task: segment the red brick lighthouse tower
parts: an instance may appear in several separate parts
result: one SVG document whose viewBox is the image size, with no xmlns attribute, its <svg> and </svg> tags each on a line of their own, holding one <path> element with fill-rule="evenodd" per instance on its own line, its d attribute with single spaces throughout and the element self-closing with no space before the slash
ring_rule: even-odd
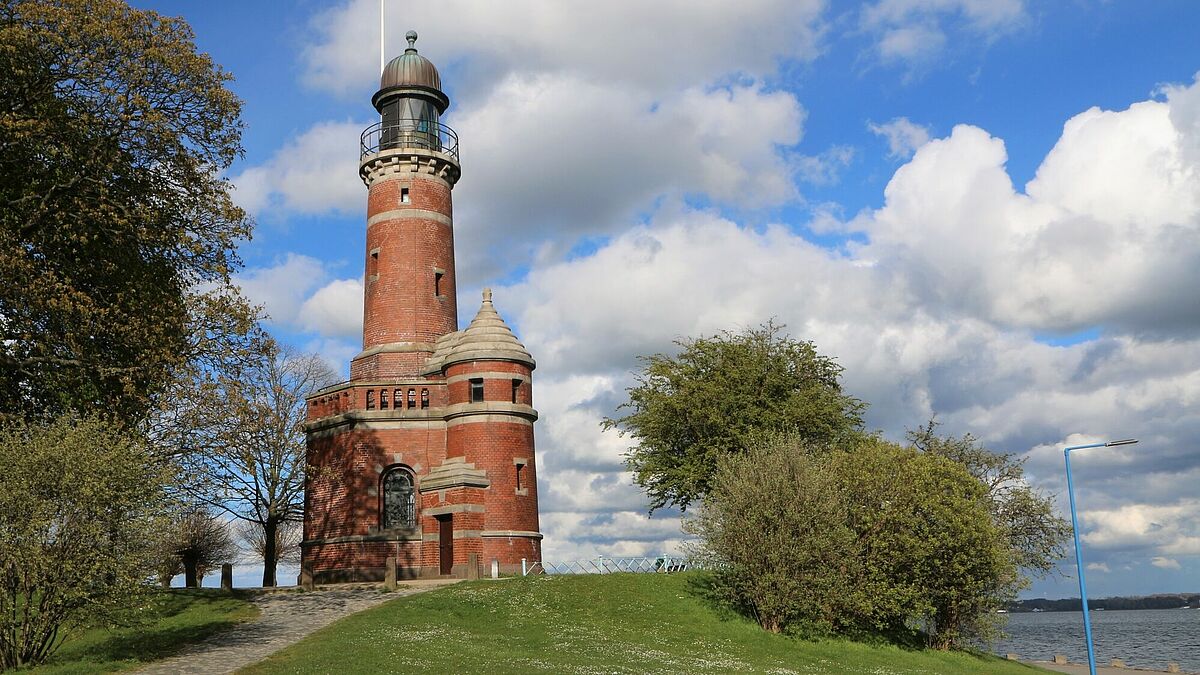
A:
<svg viewBox="0 0 1200 675">
<path fill-rule="evenodd" d="M 359 173 L 368 188 L 363 351 L 352 360 L 350 381 L 319 391 L 308 399 L 307 446 L 309 469 L 306 487 L 302 567 L 317 582 L 383 579 L 387 558 L 396 557 L 400 576 L 465 575 L 471 559 L 485 565 L 496 559 L 504 572 L 520 570 L 520 559 L 541 560 L 535 467 L 531 375 L 536 363 L 494 308 L 490 291 L 485 290 L 479 311 L 466 330 L 458 330 L 451 193 L 460 176 L 457 135 L 438 120 L 449 104 L 435 66 L 415 49 L 416 32 L 407 33 L 409 49 L 386 65 L 372 102 L 383 119 L 363 132 Z"/>
</svg>

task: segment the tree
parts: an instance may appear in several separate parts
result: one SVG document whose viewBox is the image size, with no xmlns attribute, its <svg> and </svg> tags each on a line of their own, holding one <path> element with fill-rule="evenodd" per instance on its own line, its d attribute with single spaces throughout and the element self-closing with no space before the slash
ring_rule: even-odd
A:
<svg viewBox="0 0 1200 675">
<path fill-rule="evenodd" d="M 861 429 L 864 403 L 844 393 L 839 380 L 842 369 L 833 359 L 820 355 L 812 342 L 798 341 L 782 334 L 783 326 L 772 323 L 735 333 L 677 341 L 680 351 L 674 356 L 659 354 L 640 358 L 643 365 L 635 386 L 627 389 L 629 400 L 618 409 L 631 412 L 604 421 L 604 428 L 615 428 L 632 437 L 636 443 L 626 456 L 626 464 L 651 499 L 651 511 L 671 504 L 682 509 L 707 494 L 719 459 L 727 455 L 742 452 L 758 435 L 770 431 L 790 431 L 811 442 L 825 443 Z"/>
<path fill-rule="evenodd" d="M 231 77 L 195 48 L 192 31 L 182 20 L 133 9 L 118 0 L 6 0 L 0 7 L 0 275 L 6 282 L 0 286 L 0 415 L 26 418 L 65 410 L 106 410 L 129 422 L 139 420 L 177 367 L 193 357 L 196 307 L 207 294 L 196 289 L 228 289 L 231 273 L 239 264 L 234 248 L 250 234 L 250 220 L 231 200 L 229 182 L 220 175 L 241 152 L 240 102 L 225 86 Z"/>
<path fill-rule="evenodd" d="M 164 485 L 171 477 L 153 460 L 138 436 L 97 417 L 76 418 L 65 415 L 52 422 L 10 422 L 0 428 L 0 534 L 0 670 L 42 662 L 57 649 L 70 630 L 113 620 L 139 605 L 150 590 L 148 583 L 167 506 Z"/>
<path fill-rule="evenodd" d="M 177 457 L 186 477 L 183 483 L 194 497 L 262 530 L 263 586 L 275 586 L 278 555 L 279 530 L 285 523 L 301 520 L 303 513 L 303 494 L 306 465 L 306 442 L 303 425 L 306 419 L 306 395 L 337 380 L 333 372 L 319 356 L 301 354 L 264 336 L 258 350 L 243 362 L 230 364 L 227 370 L 203 372 L 200 379 L 177 392 L 192 401 L 185 406 L 199 415 L 188 424 L 177 427 L 183 432 L 179 439 L 186 451 Z"/>
<path fill-rule="evenodd" d="M 1057 515 L 1052 498 L 1029 485 L 1024 478 L 1024 459 L 1011 454 L 991 452 L 969 433 L 959 437 L 939 436 L 936 432 L 937 422 L 931 419 L 923 428 L 908 433 L 908 440 L 916 448 L 924 452 L 946 458 L 961 465 L 986 487 L 994 520 L 1004 531 L 1013 556 L 1019 567 L 1035 576 L 1042 577 L 1052 573 L 1057 562 L 1066 556 L 1065 546 L 1072 532 L 1069 522 Z"/>
<path fill-rule="evenodd" d="M 1013 598 L 1019 581 L 999 529 L 992 524 L 984 488 L 956 463 L 871 437 L 862 437 L 833 448 L 787 434 L 776 434 L 762 444 L 721 458 L 711 489 L 697 515 L 687 521 L 689 530 L 700 536 L 700 555 L 714 564 L 714 589 L 736 607 L 751 615 L 767 630 L 817 634 L 871 632 L 899 636 L 922 624 L 929 645 L 940 648 L 960 647 L 970 638 L 990 636 L 994 610 Z"/>
<path fill-rule="evenodd" d="M 301 524 L 296 521 L 283 521 L 279 526 L 276 532 L 275 550 L 278 563 L 283 564 L 299 565 L 301 561 L 301 551 L 302 531 Z M 266 543 L 263 528 L 256 523 L 244 522 L 237 529 L 237 536 L 245 551 L 259 559 L 265 559 L 266 553 Z"/>
<path fill-rule="evenodd" d="M 238 555 L 227 523 L 204 510 L 190 509 L 173 518 L 162 544 L 159 565 L 157 571 L 160 581 L 164 587 L 169 586 L 171 578 L 182 572 L 185 576 L 185 588 L 198 588 L 204 576 L 215 567 L 225 562 L 230 562 Z"/>
</svg>

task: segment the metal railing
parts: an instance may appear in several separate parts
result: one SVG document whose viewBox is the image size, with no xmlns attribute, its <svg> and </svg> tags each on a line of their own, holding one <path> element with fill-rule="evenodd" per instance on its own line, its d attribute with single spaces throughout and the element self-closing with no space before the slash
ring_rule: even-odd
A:
<svg viewBox="0 0 1200 675">
<path fill-rule="evenodd" d="M 652 557 L 611 557 L 599 556 L 593 559 L 558 562 L 548 561 L 540 561 L 532 562 L 522 558 L 522 577 L 534 574 L 565 575 L 622 573 L 675 573 L 699 568 L 687 558 L 666 556 Z"/>
<path fill-rule="evenodd" d="M 458 137 L 453 129 L 442 123 L 416 119 L 403 119 L 386 125 L 381 121 L 366 128 L 362 133 L 360 139 L 360 159 L 384 150 L 403 148 L 415 148 L 440 152 L 447 154 L 458 160 Z"/>
</svg>

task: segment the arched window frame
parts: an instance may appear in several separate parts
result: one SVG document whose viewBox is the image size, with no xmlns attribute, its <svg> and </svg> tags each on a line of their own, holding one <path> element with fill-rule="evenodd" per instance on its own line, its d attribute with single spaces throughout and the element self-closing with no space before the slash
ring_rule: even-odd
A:
<svg viewBox="0 0 1200 675">
<path fill-rule="evenodd" d="M 382 472 L 380 486 L 380 527 L 385 530 L 407 529 L 416 528 L 418 521 L 418 509 L 416 499 L 417 494 L 415 476 L 412 470 L 402 465 L 395 465 Z M 398 505 L 394 513 L 389 511 L 392 503 L 390 488 L 396 490 Z M 402 484 L 390 485 L 394 480 L 399 483 L 406 478 L 407 490 L 403 489 Z"/>
</svg>

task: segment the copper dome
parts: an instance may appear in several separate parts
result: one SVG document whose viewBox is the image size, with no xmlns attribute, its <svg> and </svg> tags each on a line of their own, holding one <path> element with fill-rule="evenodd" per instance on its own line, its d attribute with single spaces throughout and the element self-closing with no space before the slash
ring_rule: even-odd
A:
<svg viewBox="0 0 1200 675">
<path fill-rule="evenodd" d="M 388 62 L 379 78 L 379 91 L 371 98 L 377 108 L 379 102 L 396 94 L 429 97 L 438 104 L 438 108 L 444 112 L 451 102 L 442 90 L 442 77 L 432 62 L 416 52 L 416 31 L 410 30 L 406 36 L 408 42 L 408 49 L 404 49 L 404 53 Z"/>
<path fill-rule="evenodd" d="M 391 60 L 385 67 L 381 76 L 381 89 L 387 89 L 393 87 L 425 87 L 441 91 L 440 75 L 433 63 L 426 58 L 418 54 L 415 44 L 418 34 L 414 31 L 410 31 L 405 35 L 410 45 L 403 54 Z"/>
</svg>

